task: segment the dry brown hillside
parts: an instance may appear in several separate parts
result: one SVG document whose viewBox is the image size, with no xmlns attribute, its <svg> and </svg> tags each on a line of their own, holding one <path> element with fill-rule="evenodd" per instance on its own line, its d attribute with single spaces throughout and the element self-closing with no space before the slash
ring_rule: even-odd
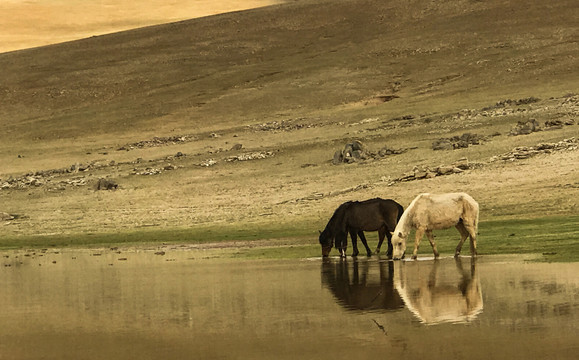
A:
<svg viewBox="0 0 579 360">
<path fill-rule="evenodd" d="M 108 232 L 142 228 L 186 228 L 210 224 L 292 224 L 317 230 L 340 202 L 377 196 L 396 199 L 405 206 L 419 192 L 467 191 L 481 203 L 481 219 L 577 214 L 578 162 L 577 140 L 579 136 L 579 72 L 577 68 L 579 18 L 575 1 L 504 1 L 300 0 L 270 7 L 156 26 L 34 49 L 0 54 L 0 211 L 20 216 L 2 224 L 2 234 L 15 235 Z M 332 164 L 335 152 L 356 139 L 363 143 L 362 159 L 349 164 Z M 480 143 L 452 150 L 453 140 L 444 140 L 447 149 L 432 150 L 433 141 L 475 133 Z M 117 190 L 95 191 L 98 178 L 107 178 L 119 184 Z M 508 135 L 521 122 L 519 136 Z M 509 154 L 516 147 L 528 147 Z"/>
</svg>

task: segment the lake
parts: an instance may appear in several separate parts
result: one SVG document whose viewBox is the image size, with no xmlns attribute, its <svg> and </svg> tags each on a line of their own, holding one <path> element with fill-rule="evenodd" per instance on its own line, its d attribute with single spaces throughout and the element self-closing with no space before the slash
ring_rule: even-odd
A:
<svg viewBox="0 0 579 360">
<path fill-rule="evenodd" d="M 387 358 L 394 356 L 429 359 L 575 359 L 579 350 L 578 329 L 579 263 L 534 263 L 515 256 L 483 256 L 474 261 L 469 258 L 393 262 L 376 258 L 345 259 L 251 260 L 219 259 L 199 250 L 133 250 L 128 251 L 106 250 L 83 250 L 3 251 L 0 262 L 0 359 L 351 359 Z"/>
</svg>

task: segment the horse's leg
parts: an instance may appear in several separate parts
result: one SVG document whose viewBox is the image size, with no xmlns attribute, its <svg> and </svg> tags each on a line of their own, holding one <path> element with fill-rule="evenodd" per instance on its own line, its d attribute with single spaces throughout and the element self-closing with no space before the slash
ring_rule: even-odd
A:
<svg viewBox="0 0 579 360">
<path fill-rule="evenodd" d="M 393 248 L 391 240 L 392 235 L 391 234 L 388 230 L 388 226 L 384 226 L 378 230 L 379 232 L 379 242 L 376 250 L 376 254 L 379 254 L 382 244 L 385 238 L 386 236 L 387 238 L 387 254 L 388 258 L 392 258 Z"/>
<path fill-rule="evenodd" d="M 423 237 L 425 230 L 424 228 L 418 228 L 416 229 L 415 238 L 415 243 L 412 259 L 416 259 L 417 258 L 417 254 L 421 238 Z"/>
<path fill-rule="evenodd" d="M 380 252 L 381 247 L 384 240 L 385 235 L 387 231 L 386 231 L 385 227 L 383 227 L 378 230 L 379 236 L 379 240 L 378 245 L 376 249 L 376 254 L 379 254 Z"/>
<path fill-rule="evenodd" d="M 367 256 L 371 256 L 372 253 L 369 247 L 368 246 L 367 241 L 363 232 L 363 231 L 360 230 L 358 233 L 358 235 L 360 238 L 367 252 Z"/>
<path fill-rule="evenodd" d="M 465 227 L 463 222 L 461 220 L 456 226 L 457 230 L 460 232 L 461 238 L 456 248 L 454 257 L 458 257 L 461 251 L 464 242 L 469 235 L 469 233 Z"/>
<path fill-rule="evenodd" d="M 385 230 L 386 233 L 388 246 L 387 255 L 388 258 L 391 259 L 393 254 L 393 247 L 391 239 L 392 239 L 392 235 L 388 229 Z"/>
<path fill-rule="evenodd" d="M 352 243 L 353 250 L 352 257 L 354 257 L 358 256 L 359 252 L 357 245 L 357 233 L 355 230 L 351 229 L 349 231 Z"/>
<path fill-rule="evenodd" d="M 335 247 L 339 250 L 340 254 L 340 257 L 344 257 L 346 256 L 347 242 L 347 233 L 339 232 L 338 233 L 335 238 Z"/>
<path fill-rule="evenodd" d="M 427 230 L 426 233 L 427 236 L 432 247 L 435 259 L 436 258 L 440 257 L 439 256 L 434 238 L 434 236 L 431 230 Z"/>
<path fill-rule="evenodd" d="M 393 251 L 393 247 L 391 239 L 392 239 L 392 233 L 395 229 L 398 221 L 397 217 L 398 213 L 395 214 L 394 212 L 390 213 L 390 217 L 385 224 L 385 228 L 384 230 L 388 239 L 388 248 L 387 255 L 390 260 L 392 257 Z"/>
</svg>

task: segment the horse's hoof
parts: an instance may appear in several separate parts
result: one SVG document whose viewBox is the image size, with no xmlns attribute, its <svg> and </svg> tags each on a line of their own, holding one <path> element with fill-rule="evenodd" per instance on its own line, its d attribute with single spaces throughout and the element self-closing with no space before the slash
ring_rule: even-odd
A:
<svg viewBox="0 0 579 360">
<path fill-rule="evenodd" d="M 412 255 L 411 259 L 413 260 L 417 260 L 417 255 Z"/>
</svg>

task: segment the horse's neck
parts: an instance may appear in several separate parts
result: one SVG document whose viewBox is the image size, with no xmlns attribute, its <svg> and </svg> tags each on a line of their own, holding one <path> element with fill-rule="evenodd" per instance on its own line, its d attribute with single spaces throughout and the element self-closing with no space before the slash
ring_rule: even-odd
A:
<svg viewBox="0 0 579 360">
<path fill-rule="evenodd" d="M 334 214 L 330 220 L 328 224 L 328 226 L 332 232 L 336 233 L 345 230 L 345 213 L 344 209 L 338 209 Z"/>
<path fill-rule="evenodd" d="M 402 232 L 404 234 L 408 234 L 410 231 L 412 227 L 413 222 L 412 221 L 414 210 L 413 202 L 404 212 L 399 221 L 396 227 L 396 231 L 398 232 Z"/>
</svg>

